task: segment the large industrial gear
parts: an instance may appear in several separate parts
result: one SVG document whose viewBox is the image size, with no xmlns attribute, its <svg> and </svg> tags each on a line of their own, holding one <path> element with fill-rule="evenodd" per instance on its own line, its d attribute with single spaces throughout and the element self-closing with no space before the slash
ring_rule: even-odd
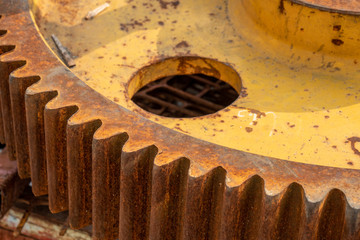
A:
<svg viewBox="0 0 360 240">
<path fill-rule="evenodd" d="M 0 88 L 1 94 L 0 141 L 5 142 L 11 159 L 16 160 L 20 178 L 31 178 L 33 193 L 37 196 L 48 195 L 50 210 L 54 213 L 68 210 L 70 227 L 78 229 L 92 224 L 94 239 L 360 239 L 359 209 L 360 205 L 360 153 L 357 148 L 359 119 L 360 5 L 359 1 L 294 0 L 183 0 L 179 1 L 145 0 L 111 1 L 108 9 L 90 21 L 82 20 L 86 13 L 104 2 L 80 0 L 75 1 L 35 0 L 0 0 Z M 219 79 L 231 85 L 241 96 L 233 103 L 216 113 L 192 118 L 170 118 L 152 114 L 138 107 L 131 99 L 137 91 L 149 83 L 168 76 L 200 74 Z M 76 68 L 67 68 L 51 49 L 50 36 L 53 32 L 76 57 Z"/>
</svg>

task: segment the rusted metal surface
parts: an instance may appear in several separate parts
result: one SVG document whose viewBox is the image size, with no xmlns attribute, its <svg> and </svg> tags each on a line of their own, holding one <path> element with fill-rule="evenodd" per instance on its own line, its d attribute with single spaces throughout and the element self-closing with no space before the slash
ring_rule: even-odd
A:
<svg viewBox="0 0 360 240">
<path fill-rule="evenodd" d="M 150 83 L 138 91 L 132 98 L 135 103 L 144 109 L 152 113 L 163 116 L 180 118 L 181 117 L 195 117 L 204 115 L 214 113 L 226 107 L 236 100 L 239 95 L 233 87 L 225 82 L 215 78 L 199 74 L 197 75 L 189 75 L 171 76 L 160 79 Z"/>
<path fill-rule="evenodd" d="M 6 149 L 1 149 L 0 152 L 0 193 L 1 197 L 0 202 L 1 206 L 0 211 L 0 218 L 9 210 L 22 192 L 27 184 L 30 182 L 26 179 L 24 180 L 20 179 L 17 173 L 17 165 L 15 161 L 10 161 Z"/>
<path fill-rule="evenodd" d="M 322 166 L 300 163 L 248 153 L 200 140 L 164 127 L 118 105 L 85 84 L 60 63 L 43 42 L 32 22 L 26 1 L 10 1 L 0 0 L 0 29 L 10 30 L 0 38 L 1 53 L 0 64 L 1 70 L 0 83 L 5 142 L 10 148 L 12 158 L 19 159 L 19 171 L 31 176 L 35 195 L 49 194 L 50 208 L 54 213 L 69 209 L 69 225 L 77 229 L 93 224 L 93 239 L 232 239 L 310 239 L 358 239 L 360 228 L 358 222 L 360 199 L 360 170 Z M 21 125 L 25 135 L 14 134 L 14 125 Z M 24 137 L 30 149 L 17 150 Z M 23 81 L 27 89 L 12 87 L 17 81 Z M 8 46 L 20 46 L 10 50 Z M 22 110 L 23 114 L 15 115 Z M 37 76 L 35 84 L 33 76 Z"/>
</svg>

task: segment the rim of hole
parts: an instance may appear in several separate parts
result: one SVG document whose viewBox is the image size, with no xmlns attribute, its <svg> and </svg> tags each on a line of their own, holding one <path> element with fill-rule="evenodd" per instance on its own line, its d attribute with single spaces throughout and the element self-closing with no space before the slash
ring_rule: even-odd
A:
<svg viewBox="0 0 360 240">
<path fill-rule="evenodd" d="M 128 85 L 127 94 L 128 99 L 131 99 L 135 106 L 135 108 L 140 108 L 148 113 L 154 114 L 158 116 L 174 118 L 183 118 L 198 117 L 213 114 L 231 105 L 239 96 L 242 86 L 242 82 L 238 73 L 229 65 L 213 59 L 197 57 L 176 57 L 172 58 L 168 58 L 142 68 L 132 77 Z M 221 102 L 211 101 L 211 96 L 208 95 L 204 97 L 209 103 L 213 103 L 217 107 L 210 107 L 211 111 L 206 110 L 204 113 L 177 115 L 161 114 L 161 113 L 147 109 L 145 105 L 138 102 L 139 98 L 139 92 L 143 93 L 149 90 L 149 85 L 153 90 L 160 81 L 171 81 L 170 85 L 162 83 L 155 95 L 163 95 L 161 100 L 165 101 L 169 99 L 164 98 L 164 90 L 171 90 L 170 92 L 174 95 L 174 99 L 182 95 L 178 91 L 183 91 L 183 98 L 189 99 L 191 91 L 177 89 L 177 91 L 173 89 L 178 87 L 172 85 L 181 83 L 183 81 L 190 81 L 183 79 L 190 78 L 194 79 L 195 78 L 205 78 L 205 81 L 211 82 L 222 85 L 222 88 L 225 88 L 232 92 L 234 96 L 231 100 L 227 99 L 225 104 Z M 201 104 L 199 106 L 206 104 L 203 98 L 198 98 Z M 190 103 L 194 103 L 198 111 L 197 101 L 193 102 L 190 98 Z M 221 98 L 217 92 L 217 97 Z M 182 104 L 178 102 L 177 104 Z"/>
</svg>

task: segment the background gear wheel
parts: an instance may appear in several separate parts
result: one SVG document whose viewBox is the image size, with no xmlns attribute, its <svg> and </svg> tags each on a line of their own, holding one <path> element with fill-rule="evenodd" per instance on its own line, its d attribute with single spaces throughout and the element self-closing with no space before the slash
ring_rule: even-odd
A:
<svg viewBox="0 0 360 240">
<path fill-rule="evenodd" d="M 78 34 L 85 39 L 83 43 L 92 53 L 76 60 L 77 68 L 71 71 L 53 54 L 35 25 L 27 1 L 1 1 L 0 2 L 0 62 L 1 116 L 0 139 L 6 142 L 10 158 L 17 161 L 20 178 L 31 178 L 33 193 L 37 196 L 49 194 L 49 207 L 53 213 L 69 210 L 70 227 L 79 228 L 93 224 L 93 239 L 312 239 L 358 239 L 359 177 L 356 129 L 358 125 L 356 118 L 357 98 L 346 98 L 346 93 L 355 95 L 359 73 L 356 67 L 359 50 L 358 46 L 357 10 L 320 8 L 303 1 L 268 1 L 265 6 L 262 1 L 210 1 L 203 5 L 214 9 L 204 8 L 201 15 L 190 9 L 200 9 L 204 1 L 161 1 L 113 2 L 113 8 L 126 6 L 125 11 L 140 8 L 155 15 L 141 14 L 142 22 L 112 11 L 93 20 L 99 32 L 96 36 L 101 38 L 96 46 L 87 34 L 88 24 L 79 19 L 89 10 L 84 7 L 88 1 L 69 2 L 59 13 L 46 14 L 59 3 L 51 1 L 35 1 L 31 3 L 32 11 L 45 39 L 49 37 L 45 29 L 56 31 L 61 41 L 76 55 L 68 41 L 76 42 L 78 38 L 64 38 L 63 34 Z M 230 84 L 242 97 L 227 108 L 213 114 L 191 119 L 170 119 L 151 114 L 137 107 L 130 98 L 146 84 L 162 77 L 179 75 L 202 74 L 220 79 Z M 123 18 L 131 22 L 117 22 L 125 37 L 153 41 L 147 37 L 156 37 L 157 51 L 144 54 L 138 41 L 134 40 L 136 46 L 121 45 L 127 55 L 118 66 L 124 75 L 115 82 L 94 73 L 87 80 L 85 68 L 92 72 L 99 62 L 97 47 L 114 47 L 101 42 L 115 40 L 116 35 L 99 34 L 119 19 Z M 180 16 L 183 21 L 195 16 L 204 21 L 178 28 L 178 36 L 170 37 Z M 323 90 L 331 87 L 338 95 L 321 110 L 310 108 L 325 103 Z M 303 119 L 303 130 L 290 134 L 293 124 L 288 119 Z M 306 79 L 312 73 L 311 81 L 304 81 L 305 87 L 322 82 L 317 88 L 297 91 L 302 78 Z M 53 21 L 45 20 L 76 13 L 74 18 L 61 18 L 67 31 Z M 274 112 L 267 108 L 280 99 L 291 99 L 290 104 L 274 105 Z M 152 28 L 152 34 L 143 29 L 143 35 L 134 33 L 138 26 L 146 28 L 148 21 Z M 294 91 L 283 96 L 277 93 L 285 87 Z M 306 136 L 312 137 L 305 149 L 301 148 Z M 251 116 L 251 122 L 240 121 L 245 114 Z M 232 122 L 237 121 L 233 127 L 222 127 L 224 123 Z M 338 88 L 340 79 L 349 89 Z M 209 51 L 209 41 L 215 46 L 223 46 Z M 277 79 L 271 92 L 263 93 Z M 262 129 L 266 129 L 266 138 L 260 138 Z M 240 68 L 236 60 L 246 64 L 246 68 Z M 200 30 L 212 27 L 206 35 Z M 272 125 L 276 118 L 279 130 Z M 329 141 L 336 141 L 339 145 L 331 145 Z M 279 129 L 289 127 L 288 133 Z M 249 143 L 249 151 L 242 147 Z M 326 140 L 326 134 L 334 137 Z M 308 98 L 302 98 L 310 91 Z M 294 100 L 291 95 L 300 96 Z"/>
</svg>

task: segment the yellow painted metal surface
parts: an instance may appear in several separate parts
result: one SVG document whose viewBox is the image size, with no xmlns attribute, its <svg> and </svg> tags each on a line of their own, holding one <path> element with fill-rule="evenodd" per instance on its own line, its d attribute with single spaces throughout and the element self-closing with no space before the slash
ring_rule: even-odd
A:
<svg viewBox="0 0 360 240">
<path fill-rule="evenodd" d="M 86 22 L 83 18 L 87 13 L 105 1 L 61 1 L 67 4 L 52 0 L 33 0 L 33 13 L 41 32 L 51 47 L 56 50 L 49 36 L 54 33 L 76 58 L 76 67 L 71 70 L 87 84 L 111 100 L 160 124 L 200 139 L 239 150 L 298 162 L 345 168 L 360 169 L 360 157 L 356 149 L 356 137 L 360 135 L 358 128 L 360 124 L 360 17 L 327 12 L 288 1 L 271 0 L 267 1 L 257 0 L 191 0 L 175 1 L 117 0 L 109 1 L 110 7 L 92 20 Z M 241 97 L 227 108 L 212 115 L 188 119 L 177 119 L 161 117 L 145 112 L 130 100 L 132 94 L 147 81 L 154 80 L 166 72 L 174 74 L 180 73 L 178 56 L 193 56 L 220 61 L 240 75 L 242 83 L 227 74 L 226 67 L 216 66 L 222 80 L 227 81 L 240 91 Z M 145 82 L 136 74 L 140 69 L 160 61 L 158 70 L 154 69 Z M 202 72 L 201 67 L 193 71 Z M 194 62 L 194 69 L 199 66 Z M 170 69 L 167 65 L 176 66 Z"/>
</svg>

